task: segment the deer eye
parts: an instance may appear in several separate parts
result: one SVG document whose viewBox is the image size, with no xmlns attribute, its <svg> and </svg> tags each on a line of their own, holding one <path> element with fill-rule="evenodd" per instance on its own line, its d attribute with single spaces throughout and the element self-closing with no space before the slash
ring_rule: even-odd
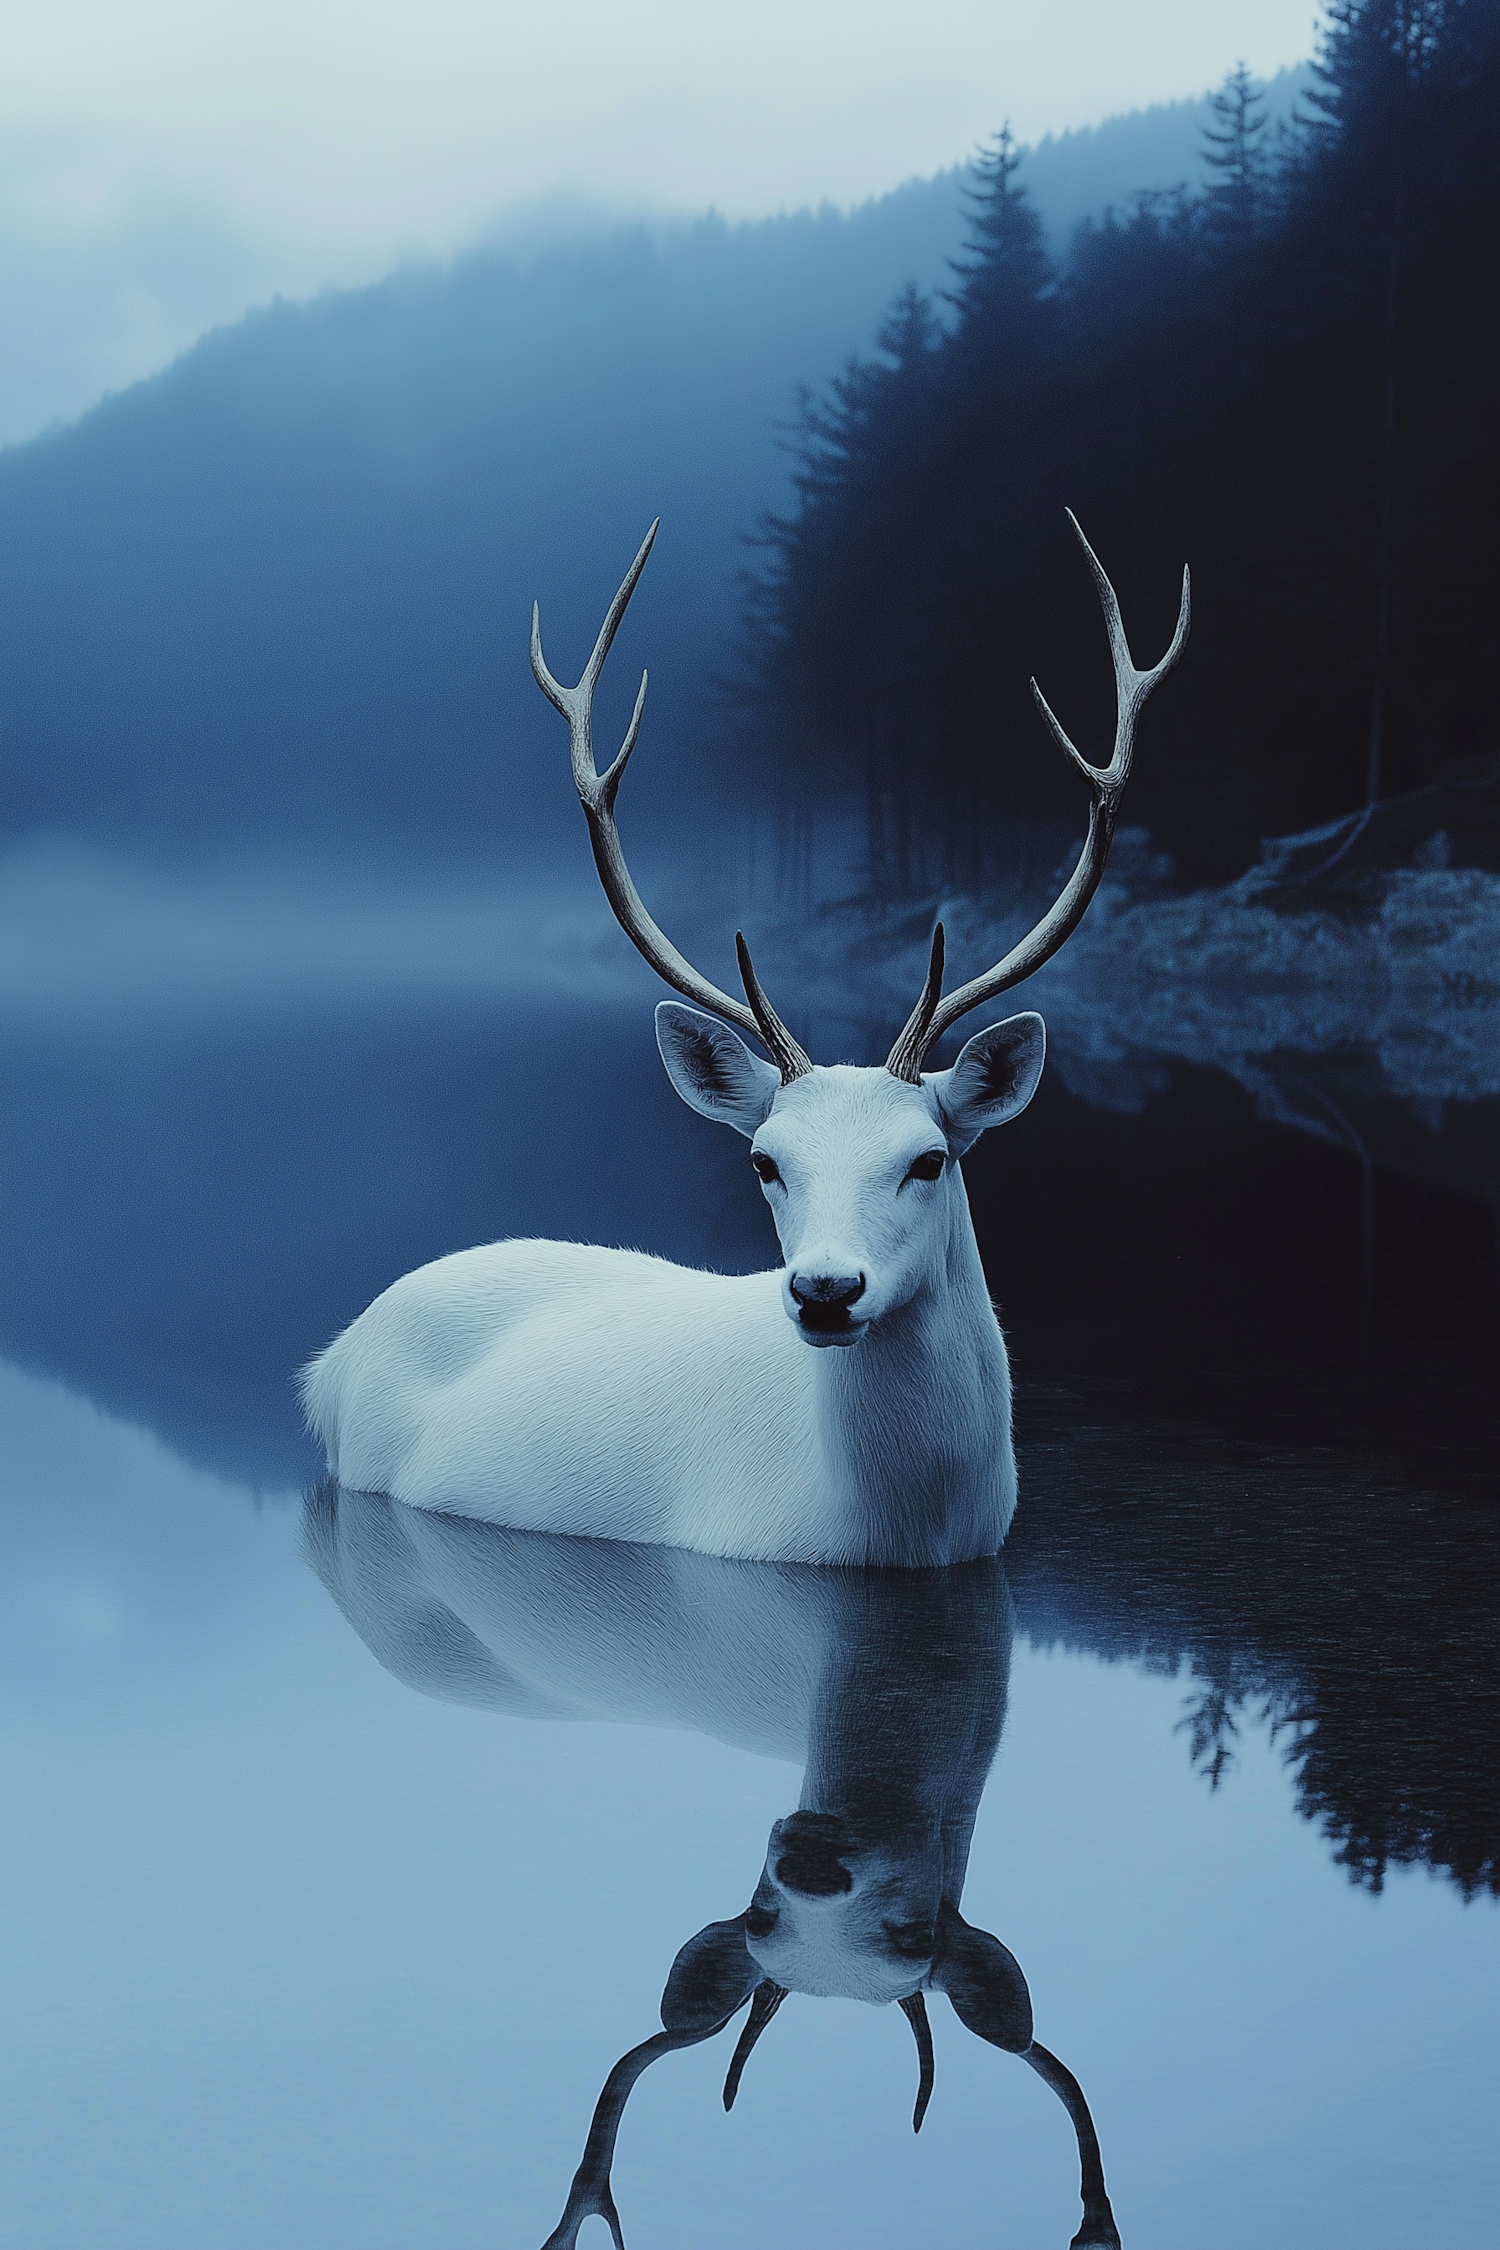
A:
<svg viewBox="0 0 1500 2250">
<path fill-rule="evenodd" d="M 781 1176 L 775 1162 L 764 1152 L 757 1151 L 752 1153 L 751 1161 L 754 1170 L 761 1181 L 768 1184 L 779 1181 Z"/>
<path fill-rule="evenodd" d="M 909 1168 L 902 1185 L 914 1180 L 934 1181 L 941 1177 L 946 1163 L 946 1151 L 931 1150 L 916 1158 Z"/>
<path fill-rule="evenodd" d="M 754 1905 L 746 1912 L 745 1925 L 747 1934 L 754 1939 L 763 1939 L 770 1935 L 777 1925 L 779 1917 L 776 1911 Z"/>
</svg>

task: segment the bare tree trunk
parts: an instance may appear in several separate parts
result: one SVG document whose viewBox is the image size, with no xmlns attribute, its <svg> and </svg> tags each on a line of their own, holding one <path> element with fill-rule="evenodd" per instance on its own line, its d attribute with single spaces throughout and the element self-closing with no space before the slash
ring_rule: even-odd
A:
<svg viewBox="0 0 1500 2250">
<path fill-rule="evenodd" d="M 1375 659 L 1364 809 L 1368 813 L 1378 804 L 1383 783 L 1385 721 L 1388 678 L 1390 617 L 1394 551 L 1394 489 L 1397 416 L 1397 347 L 1401 241 L 1403 218 L 1403 155 L 1399 146 L 1394 156 L 1390 230 L 1387 256 L 1383 348 L 1383 398 L 1378 470 L 1379 486 Z"/>
</svg>

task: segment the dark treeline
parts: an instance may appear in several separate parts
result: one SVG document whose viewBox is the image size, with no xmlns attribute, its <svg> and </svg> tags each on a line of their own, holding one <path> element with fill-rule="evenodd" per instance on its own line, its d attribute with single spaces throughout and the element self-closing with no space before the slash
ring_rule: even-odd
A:
<svg viewBox="0 0 1500 2250">
<path fill-rule="evenodd" d="M 803 412 L 795 510 L 766 526 L 767 562 L 751 588 L 749 656 L 739 697 L 778 789 L 801 817 L 863 803 L 871 881 L 904 892 L 995 876 L 1017 827 L 1079 822 L 1078 784 L 1048 742 L 1026 690 L 1033 672 L 1081 746 L 1106 749 L 1114 703 L 1093 596 L 1061 511 L 1072 505 L 1118 586 L 1138 662 L 1155 661 L 1170 632 L 1184 559 L 1195 574 L 1195 625 L 1187 659 L 1147 719 L 1130 805 L 1194 878 L 1226 878 L 1254 858 L 1260 836 L 1299 830 L 1438 777 L 1495 745 L 1497 402 L 1500 398 L 1500 0 L 1337 0 L 1329 11 L 1308 115 L 1273 133 L 1247 73 L 1234 72 L 1215 104 L 1205 193 L 1150 194 L 1078 234 L 1065 270 L 1054 267 L 1007 135 L 979 166 L 966 255 L 941 306 L 911 290 L 893 308 L 875 360 L 856 365 Z"/>
</svg>

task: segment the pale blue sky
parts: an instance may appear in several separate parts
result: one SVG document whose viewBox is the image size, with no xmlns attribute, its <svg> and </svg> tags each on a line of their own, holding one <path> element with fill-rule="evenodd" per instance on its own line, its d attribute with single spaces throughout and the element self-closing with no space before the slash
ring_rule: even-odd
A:
<svg viewBox="0 0 1500 2250">
<path fill-rule="evenodd" d="M 1314 0 L 922 0 L 768 0 L 732 7 L 692 0 L 421 0 L 2 0 L 0 17 L 0 278 L 19 375 L 0 370 L 0 439 L 18 435 L 161 362 L 205 326 L 272 295 L 373 278 L 404 259 L 451 255 L 535 203 L 753 215 L 828 199 L 846 205 L 957 161 L 1006 116 L 1024 141 L 1146 104 L 1200 93 L 1242 55 L 1261 76 L 1308 55 L 1314 39 Z"/>
</svg>

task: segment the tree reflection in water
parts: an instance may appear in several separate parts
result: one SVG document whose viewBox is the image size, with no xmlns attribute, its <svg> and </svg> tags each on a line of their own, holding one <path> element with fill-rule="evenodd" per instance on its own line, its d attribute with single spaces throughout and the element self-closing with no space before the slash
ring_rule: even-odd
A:
<svg viewBox="0 0 1500 2250">
<path fill-rule="evenodd" d="M 1454 1493 L 1416 1483 L 1389 1457 L 1344 1458 L 1331 1447 L 1231 1441 L 1190 1423 L 1125 1430 L 1093 1424 L 1083 1400 L 1032 1395 L 1021 1405 L 1023 1502 L 1005 1556 L 1022 1632 L 1039 1646 L 1056 1642 L 1192 1679 L 1185 1729 L 1191 1752 L 1214 1784 L 1232 1768 L 1237 1731 L 1256 1714 L 1278 1731 L 1298 1786 L 1298 1810 L 1319 1823 L 1354 1881 L 1379 1890 L 1388 1866 L 1425 1865 L 1451 1878 L 1464 1896 L 1500 1892 L 1500 1676 L 1493 1660 L 1500 1617 L 1500 1515 L 1461 1475 Z"/>
</svg>

